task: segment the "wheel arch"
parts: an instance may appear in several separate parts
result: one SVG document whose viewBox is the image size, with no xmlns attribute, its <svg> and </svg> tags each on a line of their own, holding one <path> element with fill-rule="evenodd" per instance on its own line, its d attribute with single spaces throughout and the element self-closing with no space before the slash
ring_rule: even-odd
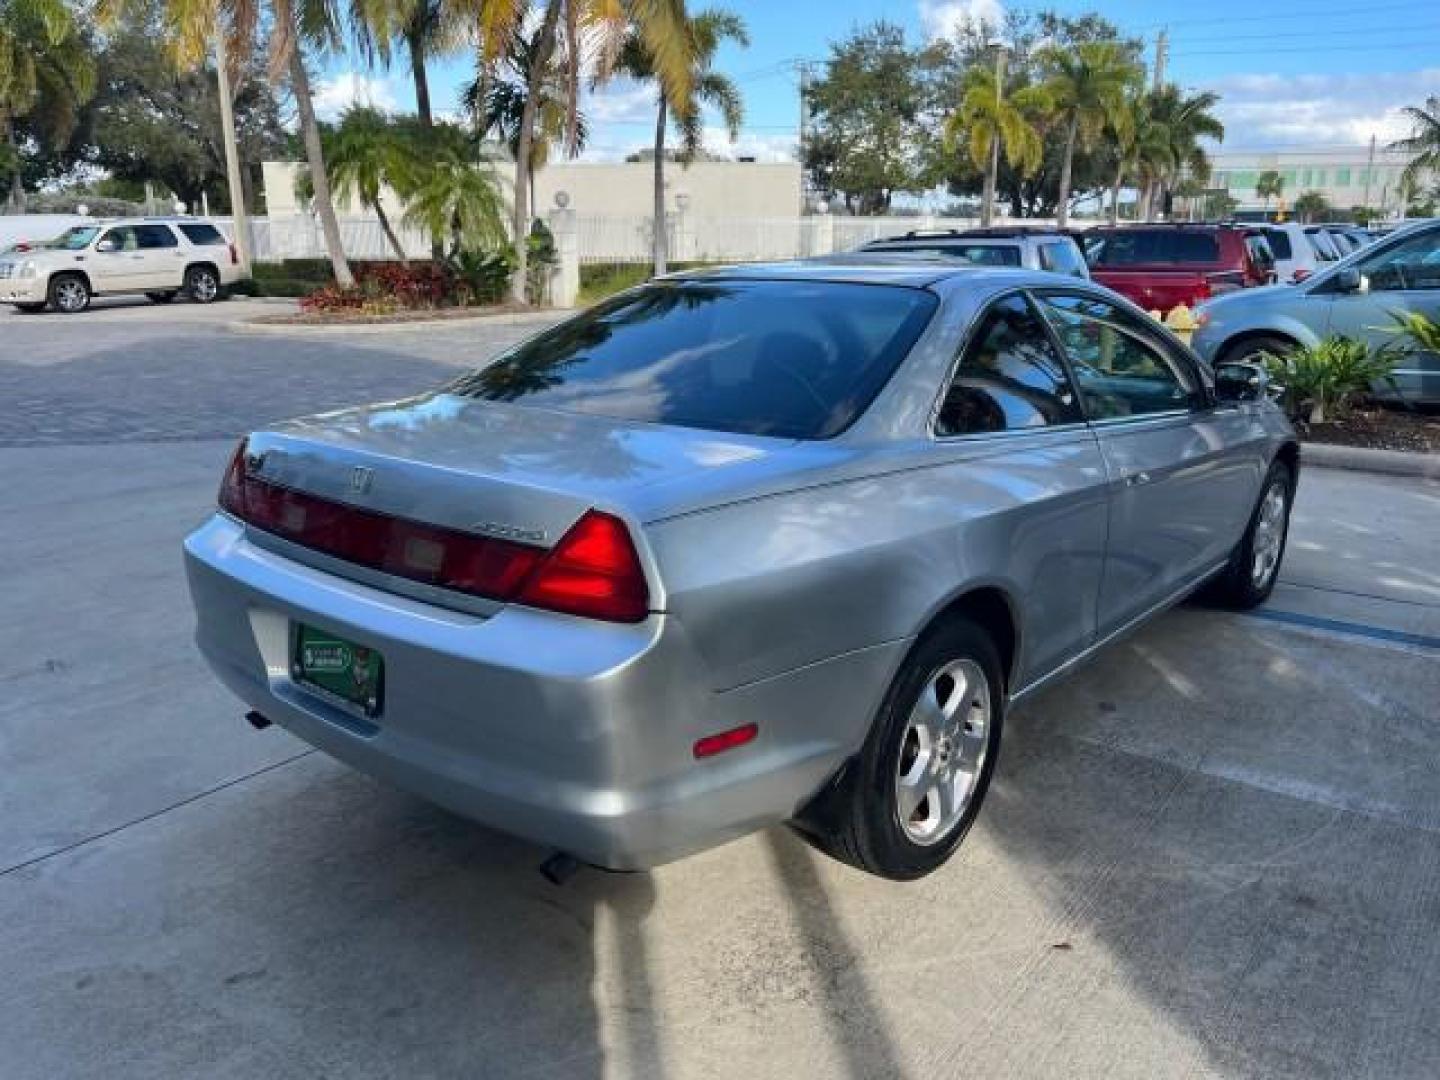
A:
<svg viewBox="0 0 1440 1080">
<path fill-rule="evenodd" d="M 57 279 L 68 276 L 80 278 L 93 296 L 97 291 L 92 280 L 84 269 L 76 267 L 65 267 L 51 273 L 46 281 L 46 296 L 49 296 L 50 288 Z"/>
<path fill-rule="evenodd" d="M 930 616 L 918 636 L 922 636 L 949 619 L 959 617 L 967 618 L 989 633 L 1000 655 L 1003 676 L 1007 693 L 1015 684 L 1021 648 L 1023 629 L 1018 605 L 1010 591 L 997 583 L 981 583 L 966 586 L 942 603 Z"/>
<path fill-rule="evenodd" d="M 1298 477 L 1300 462 L 1300 448 L 1298 440 L 1292 439 L 1286 439 L 1278 449 L 1273 460 L 1285 464 L 1291 472 L 1292 484 Z"/>
<path fill-rule="evenodd" d="M 1301 347 L 1315 344 L 1316 340 L 1312 333 L 1300 333 L 1289 327 L 1253 329 L 1241 331 L 1224 340 L 1214 354 L 1216 363 L 1223 362 L 1234 349 L 1246 343 L 1261 339 L 1280 339 L 1296 347 Z"/>
<path fill-rule="evenodd" d="M 182 277 L 188 277 L 192 269 L 206 269 L 214 273 L 218 284 L 221 280 L 221 272 L 219 267 L 215 261 L 211 259 L 201 258 L 189 260 L 186 264 Z"/>
</svg>

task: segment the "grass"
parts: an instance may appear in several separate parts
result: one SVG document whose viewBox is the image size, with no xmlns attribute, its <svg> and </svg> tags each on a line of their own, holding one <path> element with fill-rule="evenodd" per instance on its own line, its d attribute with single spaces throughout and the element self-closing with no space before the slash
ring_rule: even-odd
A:
<svg viewBox="0 0 1440 1080">
<path fill-rule="evenodd" d="M 587 306 L 629 288 L 642 284 L 652 278 L 650 262 L 639 263 L 601 263 L 583 264 L 580 269 L 580 288 L 577 302 L 578 306 Z M 668 269 L 675 271 L 698 268 L 711 264 L 697 262 L 671 263 Z"/>
</svg>

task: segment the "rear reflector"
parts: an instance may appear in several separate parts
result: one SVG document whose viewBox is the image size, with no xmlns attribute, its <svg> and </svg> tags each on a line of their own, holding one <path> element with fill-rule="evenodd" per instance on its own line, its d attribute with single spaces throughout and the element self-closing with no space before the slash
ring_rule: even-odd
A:
<svg viewBox="0 0 1440 1080">
<path fill-rule="evenodd" d="M 337 559 L 424 584 L 499 601 L 512 602 L 610 621 L 639 622 L 648 615 L 648 587 L 626 525 L 613 516 L 589 510 L 551 550 L 386 515 L 274 484 L 246 471 L 247 444 L 242 441 L 225 474 L 218 497 L 221 508 L 249 525 Z"/>
<path fill-rule="evenodd" d="M 754 740 L 758 734 L 758 725 L 751 723 L 730 730 L 702 738 L 694 744 L 693 751 L 695 759 L 703 759 L 746 744 Z"/>
</svg>

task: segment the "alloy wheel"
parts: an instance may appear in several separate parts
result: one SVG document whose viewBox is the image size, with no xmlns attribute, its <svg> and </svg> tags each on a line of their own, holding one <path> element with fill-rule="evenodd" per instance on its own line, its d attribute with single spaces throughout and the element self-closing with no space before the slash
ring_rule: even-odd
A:
<svg viewBox="0 0 1440 1080">
<path fill-rule="evenodd" d="M 985 763 L 991 719 L 991 691 L 982 666 L 970 659 L 959 659 L 943 665 L 929 676 L 910 714 L 907 729 L 901 744 L 895 779 L 896 808 L 899 822 L 907 838 L 917 845 L 930 846 L 949 837 L 969 807 Z"/>
<path fill-rule="evenodd" d="M 1251 581 L 1256 588 L 1264 588 L 1277 570 L 1281 557 L 1285 527 L 1286 488 L 1283 480 L 1276 478 L 1267 489 L 1257 518 L 1252 546 Z"/>
</svg>

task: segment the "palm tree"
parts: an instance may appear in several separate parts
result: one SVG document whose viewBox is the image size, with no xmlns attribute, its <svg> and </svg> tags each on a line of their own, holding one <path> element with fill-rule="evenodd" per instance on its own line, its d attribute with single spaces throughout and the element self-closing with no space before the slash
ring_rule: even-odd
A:
<svg viewBox="0 0 1440 1080">
<path fill-rule="evenodd" d="M 1402 176 L 1414 188 L 1418 187 L 1423 176 L 1427 174 L 1440 174 L 1440 97 L 1429 96 L 1423 106 L 1407 106 L 1404 111 L 1412 126 L 1410 136 L 1391 143 L 1390 148 L 1410 155 L 1410 160 Z"/>
<path fill-rule="evenodd" d="M 267 34 L 270 75 L 275 78 L 287 73 L 295 99 L 313 192 L 313 206 L 320 219 L 327 251 L 337 284 L 351 288 L 355 281 L 344 252 L 330 188 L 305 57 L 306 49 L 319 52 L 343 49 L 345 25 L 373 24 L 377 18 L 365 5 L 371 0 L 352 0 L 348 13 L 327 0 L 270 0 L 266 6 L 258 0 L 163 0 L 163 17 L 178 65 L 189 68 L 199 65 L 212 50 L 215 35 L 224 34 L 231 64 L 241 64 L 252 54 L 261 32 Z M 144 11 L 150 0 L 98 0 L 95 11 L 100 22 L 111 25 L 128 15 Z"/>
<path fill-rule="evenodd" d="M 982 201 L 982 225 L 987 226 L 992 222 L 1000 157 L 1002 153 L 1011 166 L 1024 175 L 1034 174 L 1042 162 L 1044 149 L 1040 134 L 1030 117 L 1048 111 L 1048 100 L 1041 87 L 1025 87 L 1006 95 L 1002 62 L 993 73 L 977 66 L 967 72 L 958 109 L 947 119 L 943 134 L 943 145 L 951 153 L 961 139 L 965 139 L 971 162 L 985 174 Z"/>
<path fill-rule="evenodd" d="M 1112 179 L 1109 218 L 1111 225 L 1118 223 L 1120 191 L 1127 181 L 1141 183 L 1154 172 L 1155 163 L 1168 157 L 1169 150 L 1163 132 L 1153 120 L 1151 96 L 1143 86 L 1133 84 L 1127 91 L 1121 107 L 1108 119 L 1107 130 L 1113 145 L 1114 174 Z"/>
<path fill-rule="evenodd" d="M 489 165 L 478 166 L 465 155 L 451 150 L 428 162 L 407 191 L 407 208 L 403 220 L 407 225 L 428 230 L 433 237 L 449 233 L 451 240 L 450 258 L 457 258 L 464 251 L 477 251 L 502 247 L 506 242 L 503 198 Z"/>
<path fill-rule="evenodd" d="M 1292 209 L 1295 216 L 1305 223 L 1317 220 L 1327 220 L 1332 207 L 1322 192 L 1312 190 L 1301 194 L 1295 201 Z"/>
<path fill-rule="evenodd" d="M 690 78 L 689 100 L 672 100 L 663 84 L 657 88 L 657 114 L 653 153 L 652 263 L 655 276 L 666 273 L 668 259 L 664 180 L 667 129 L 672 116 L 681 139 L 681 161 L 688 163 L 702 147 L 702 107 L 708 104 L 718 109 L 732 141 L 737 140 L 743 119 L 743 104 L 740 90 L 730 78 L 712 69 L 716 51 L 728 39 L 748 48 L 749 38 L 742 18 L 722 9 L 707 9 L 688 19 Z M 655 80 L 655 65 L 642 37 L 632 34 L 623 45 L 616 70 L 639 80 Z"/>
<path fill-rule="evenodd" d="M 1209 91 L 1187 94 L 1174 84 L 1167 84 L 1149 93 L 1149 121 L 1154 127 L 1146 160 L 1142 164 L 1145 180 L 1142 196 L 1142 215 L 1147 219 L 1151 216 L 1155 195 L 1168 191 L 1182 175 L 1203 179 L 1209 175 L 1210 163 L 1202 145 L 1202 139 L 1224 140 L 1225 127 L 1212 113 L 1219 100 L 1219 96 Z"/>
<path fill-rule="evenodd" d="M 1126 90 L 1138 81 L 1142 72 L 1124 47 L 1113 41 L 1086 41 L 1073 48 L 1047 47 L 1038 51 L 1037 61 L 1045 76 L 1044 87 L 1056 118 L 1063 124 L 1064 138 L 1057 206 L 1057 223 L 1061 229 L 1067 225 L 1074 156 L 1077 146 L 1088 148 L 1098 140 L 1109 122 L 1119 114 L 1125 103 Z"/>
<path fill-rule="evenodd" d="M 538 62 L 538 30 L 532 34 L 514 33 L 497 71 L 481 72 L 462 90 L 461 105 L 472 118 L 482 138 L 495 134 L 506 146 L 513 157 L 517 157 L 532 67 Z M 577 111 L 574 117 L 572 137 L 565 67 L 553 55 L 548 70 L 538 83 L 541 97 L 535 108 L 528 195 L 533 208 L 535 201 L 534 176 L 549 160 L 553 148 L 564 141 L 567 155 L 574 157 L 582 151 L 588 136 L 588 124 L 584 115 Z"/>
<path fill-rule="evenodd" d="M 402 263 L 409 262 L 406 253 L 394 231 L 382 204 L 381 193 L 386 186 L 397 192 L 404 192 L 416 182 L 418 166 L 417 155 L 411 142 L 376 108 L 355 106 L 347 110 L 336 127 L 322 136 L 331 187 L 339 197 L 348 201 L 353 197 L 364 207 L 375 214 L 390 246 Z"/>
<path fill-rule="evenodd" d="M 688 101 L 690 92 L 689 36 L 686 30 L 685 0 L 539 0 L 536 60 L 527 82 L 516 155 L 512 223 L 517 265 L 510 288 L 515 302 L 525 302 L 528 255 L 524 241 L 530 220 L 529 192 L 536 113 L 541 99 L 540 86 L 562 40 L 566 71 L 567 137 L 573 146 L 578 124 L 578 90 L 581 65 L 586 56 L 593 56 L 598 79 L 611 74 L 629 27 L 637 29 L 654 59 L 658 79 L 676 101 Z M 480 34 L 480 61 L 485 71 L 492 70 L 513 35 L 531 13 L 533 5 L 515 0 L 464 0 Z"/>
<path fill-rule="evenodd" d="M 1274 170 L 1267 170 L 1260 173 L 1257 179 L 1255 190 L 1256 195 L 1264 199 L 1266 211 L 1268 215 L 1271 199 L 1282 195 L 1284 186 L 1284 180 L 1280 173 Z"/>
<path fill-rule="evenodd" d="M 44 127 L 57 143 L 68 139 L 75 126 L 80 109 L 94 94 L 96 78 L 94 58 L 79 32 L 70 5 L 61 0 L 0 0 L 0 136 L 0 164 L 10 177 L 8 203 L 13 212 L 23 212 L 25 200 L 17 121 L 27 119 Z"/>
</svg>

